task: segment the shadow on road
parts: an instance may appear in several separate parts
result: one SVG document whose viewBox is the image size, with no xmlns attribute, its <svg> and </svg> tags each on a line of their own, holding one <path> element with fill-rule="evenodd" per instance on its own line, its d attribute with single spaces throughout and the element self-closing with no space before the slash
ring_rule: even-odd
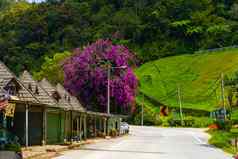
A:
<svg viewBox="0 0 238 159">
<path fill-rule="evenodd" d="M 217 148 L 215 146 L 207 144 L 199 144 L 200 146 L 210 148 Z"/>
<path fill-rule="evenodd" d="M 107 152 L 114 152 L 127 153 L 131 153 L 146 154 L 166 154 L 163 152 L 155 152 L 141 151 L 126 150 L 114 150 L 102 149 L 88 148 L 80 148 L 80 150 L 87 151 L 92 151 Z"/>
</svg>

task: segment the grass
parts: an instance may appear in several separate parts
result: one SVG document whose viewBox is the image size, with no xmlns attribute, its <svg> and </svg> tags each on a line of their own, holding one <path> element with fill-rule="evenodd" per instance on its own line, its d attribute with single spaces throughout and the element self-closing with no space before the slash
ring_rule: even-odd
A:
<svg viewBox="0 0 238 159">
<path fill-rule="evenodd" d="M 231 115 L 231 119 L 234 121 L 238 121 L 238 109 L 236 108 L 237 109 L 233 109 Z M 237 123 L 236 122 L 236 124 L 237 124 Z"/>
<path fill-rule="evenodd" d="M 143 104 L 144 106 L 144 124 L 147 125 L 158 125 L 160 120 L 159 121 L 159 116 L 160 108 L 155 106 L 149 101 L 144 99 L 140 96 L 138 96 L 136 97 L 138 109 L 137 108 L 138 113 L 137 111 L 135 118 L 134 116 L 134 123 L 132 124 L 140 124 L 141 122 L 141 108 Z"/>
<path fill-rule="evenodd" d="M 140 91 L 150 97 L 167 106 L 172 107 L 179 107 L 179 103 L 177 101 L 177 89 L 180 85 L 183 108 L 211 111 L 221 105 L 220 100 L 221 93 L 220 84 L 220 76 L 222 72 L 227 76 L 233 76 L 238 69 L 238 49 L 230 49 L 232 50 L 221 51 L 210 53 L 202 53 L 190 55 L 185 55 L 169 57 L 147 63 L 138 68 L 136 72 L 140 82 Z M 141 102 L 141 96 L 137 97 L 137 102 Z"/>
<path fill-rule="evenodd" d="M 211 135 L 211 138 L 209 140 L 209 144 L 213 145 L 224 150 L 224 151 L 229 153 L 234 154 L 236 153 L 236 151 L 235 147 L 232 146 L 230 141 L 231 141 L 232 138 L 234 138 L 234 135 L 230 132 L 219 130 L 214 130 L 216 131 L 211 131 L 207 132 Z"/>
</svg>

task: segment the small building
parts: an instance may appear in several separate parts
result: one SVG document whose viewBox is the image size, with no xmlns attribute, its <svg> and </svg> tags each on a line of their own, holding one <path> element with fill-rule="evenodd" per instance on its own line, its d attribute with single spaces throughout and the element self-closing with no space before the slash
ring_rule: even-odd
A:
<svg viewBox="0 0 238 159">
<path fill-rule="evenodd" d="M 29 72 L 24 71 L 18 79 L 4 64 L 0 62 L 0 128 L 3 127 L 14 134 L 19 137 L 20 144 L 26 146 L 50 144 L 59 144 L 67 142 L 78 141 L 89 138 L 98 137 L 103 137 L 107 135 L 111 135 L 114 131 L 120 132 L 120 123 L 121 117 L 117 115 L 113 115 L 105 113 L 88 111 L 83 106 L 77 98 L 73 96 L 61 85 L 54 86 L 45 79 L 39 82 L 35 81 Z"/>
<path fill-rule="evenodd" d="M 42 112 L 40 105 L 40 101 L 36 98 L 35 99 L 34 93 L 30 92 L 20 81 L 4 64 L 0 62 L 0 90 L 3 100 L 7 103 L 4 111 L 10 111 L 7 109 L 10 109 L 12 113 L 5 118 L 6 122 L 6 128 L 17 136 L 19 137 L 19 141 L 22 145 L 26 145 L 26 146 L 30 145 L 41 144 L 42 140 L 42 134 L 43 136 L 42 129 L 43 129 L 41 112 Z"/>
<path fill-rule="evenodd" d="M 43 134 L 42 137 L 42 144 L 52 144 L 63 143 L 64 139 L 64 119 L 61 118 L 64 116 L 63 108 L 59 106 L 59 105 L 54 97 L 49 94 L 41 85 L 41 84 L 33 79 L 29 72 L 25 71 L 24 71 L 20 77 L 21 82 L 28 88 L 28 90 L 32 92 L 36 98 L 40 101 L 41 109 L 41 115 L 43 128 L 42 129 Z"/>
<path fill-rule="evenodd" d="M 68 136 L 68 141 L 69 139 L 71 140 L 78 141 L 82 140 L 82 138 L 86 139 L 87 137 L 86 128 L 87 130 L 86 123 L 86 112 L 84 108 L 78 100 L 77 98 L 71 95 L 70 94 L 62 85 L 58 83 L 56 87 L 56 89 L 59 94 L 64 100 L 68 104 L 71 106 L 70 113 L 70 123 L 67 124 L 70 125 L 71 125 L 70 128 Z"/>
<path fill-rule="evenodd" d="M 72 107 L 64 97 L 60 95 L 60 94 L 54 86 L 50 84 L 48 80 L 44 79 L 40 82 L 40 84 L 44 90 L 48 93 L 48 95 L 56 101 L 57 107 L 59 109 L 48 109 L 47 114 L 47 124 L 48 122 L 47 131 L 47 138 L 48 144 L 53 144 L 53 143 L 70 141 L 71 139 L 71 110 L 73 109 Z"/>
</svg>

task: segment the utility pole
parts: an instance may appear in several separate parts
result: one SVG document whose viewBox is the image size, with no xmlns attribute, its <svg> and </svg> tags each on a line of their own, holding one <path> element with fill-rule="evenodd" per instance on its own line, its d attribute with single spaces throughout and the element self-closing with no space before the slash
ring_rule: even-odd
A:
<svg viewBox="0 0 238 159">
<path fill-rule="evenodd" d="M 183 125 L 183 116 L 182 107 L 181 96 L 181 92 L 179 84 L 177 88 L 178 98 L 180 109 L 180 115 L 181 121 L 181 125 Z"/>
<path fill-rule="evenodd" d="M 141 126 L 145 125 L 144 124 L 144 94 L 142 94 L 143 96 L 142 106 L 141 110 L 142 108 L 141 113 Z"/>
<path fill-rule="evenodd" d="M 115 67 L 111 67 L 113 66 L 108 65 L 107 72 L 107 114 L 110 115 L 110 80 L 111 76 L 110 78 L 111 74 L 111 69 L 125 69 L 128 67 L 126 65 Z"/>
<path fill-rule="evenodd" d="M 110 66 L 108 66 L 107 75 L 108 80 L 107 83 L 107 113 L 109 116 L 110 112 L 110 74 L 111 70 Z"/>
<path fill-rule="evenodd" d="M 226 119 L 226 114 L 225 101 L 225 95 L 224 91 L 225 93 L 224 86 L 224 75 L 225 74 L 221 73 L 221 93 L 222 105 L 224 112 L 224 119 Z"/>
</svg>

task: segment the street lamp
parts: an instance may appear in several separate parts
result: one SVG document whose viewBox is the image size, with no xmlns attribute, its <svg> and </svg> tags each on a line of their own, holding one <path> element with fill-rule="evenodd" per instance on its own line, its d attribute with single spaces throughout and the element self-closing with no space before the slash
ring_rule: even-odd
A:
<svg viewBox="0 0 238 159">
<path fill-rule="evenodd" d="M 110 77 L 111 69 L 125 69 L 128 67 L 124 65 L 123 66 L 113 67 L 112 68 L 109 64 L 108 69 L 108 76 L 107 91 L 107 113 L 109 116 L 110 112 Z"/>
</svg>

